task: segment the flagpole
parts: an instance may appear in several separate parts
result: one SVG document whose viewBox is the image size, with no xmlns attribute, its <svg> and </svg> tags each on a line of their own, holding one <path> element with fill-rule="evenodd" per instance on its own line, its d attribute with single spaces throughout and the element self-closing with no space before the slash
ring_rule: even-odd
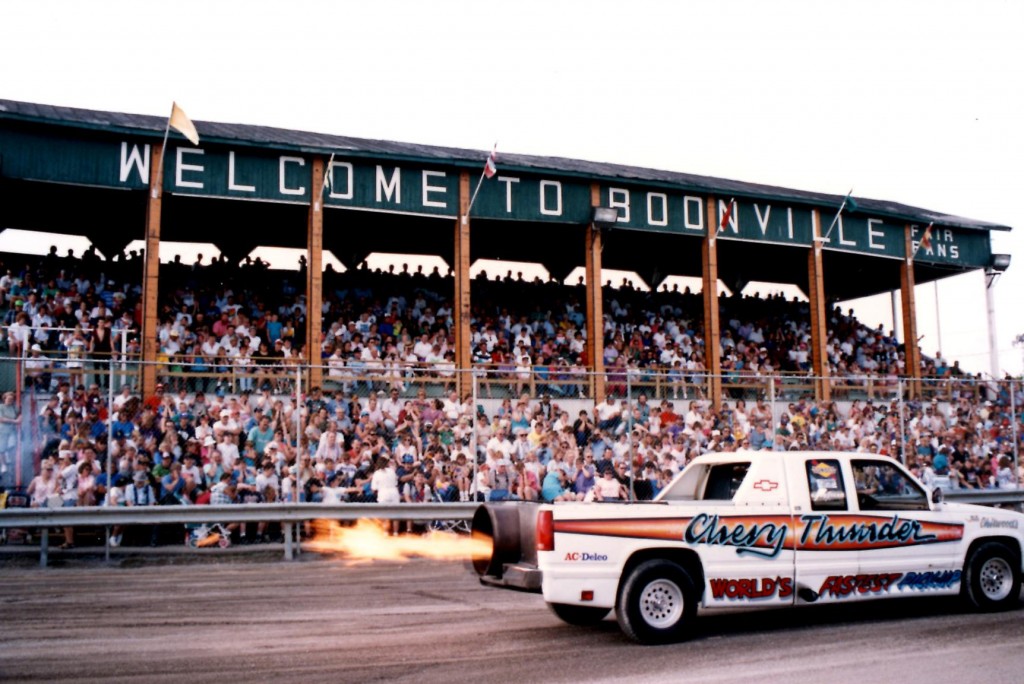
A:
<svg viewBox="0 0 1024 684">
<path fill-rule="evenodd" d="M 717 238 L 717 234 L 725 229 L 725 227 L 731 220 L 731 212 L 736 198 L 732 197 L 728 201 L 725 213 L 719 219 L 717 222 L 717 227 L 709 237 L 709 242 L 714 243 Z"/>
<path fill-rule="evenodd" d="M 467 222 L 479 190 L 486 175 L 488 167 L 488 164 L 496 152 L 497 143 L 496 141 L 482 171 L 470 200 L 466 213 L 461 217 L 461 221 L 464 225 Z"/>
<path fill-rule="evenodd" d="M 160 158 L 160 162 L 157 169 L 157 189 L 151 188 L 151 194 L 155 200 L 159 195 L 154 194 L 158 189 L 162 196 L 163 173 L 164 159 L 166 151 L 169 134 L 171 118 L 173 115 L 175 103 L 172 101 L 172 111 L 168 118 L 161 148 Z"/>
<path fill-rule="evenodd" d="M 335 153 L 332 153 L 327 166 L 326 171 L 323 178 L 323 182 L 321 190 L 321 193 L 331 185 L 333 185 L 332 172 L 332 165 L 335 157 Z"/>
<path fill-rule="evenodd" d="M 911 257 L 912 262 L 916 257 L 916 255 L 924 244 L 923 244 L 926 239 L 930 239 L 930 233 L 933 226 L 935 222 L 931 222 L 926 228 L 922 236 L 922 239 L 918 241 L 917 245 L 913 250 Z M 927 248 L 930 249 L 930 246 Z"/>
<path fill-rule="evenodd" d="M 466 223 L 468 221 L 468 217 L 471 211 L 476 198 L 483 181 L 486 174 L 486 166 L 484 171 L 482 171 L 475 188 L 465 215 L 462 218 L 462 223 Z"/>
<path fill-rule="evenodd" d="M 832 222 L 829 228 L 821 239 L 822 242 L 828 241 L 827 240 L 838 221 L 849 199 L 852 195 L 853 190 L 852 187 L 848 194 L 844 198 L 839 209 L 834 217 Z"/>
</svg>

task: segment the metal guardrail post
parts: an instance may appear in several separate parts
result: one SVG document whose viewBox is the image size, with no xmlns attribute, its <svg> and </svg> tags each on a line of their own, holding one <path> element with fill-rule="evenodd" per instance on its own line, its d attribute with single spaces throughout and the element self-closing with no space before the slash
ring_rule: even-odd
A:
<svg viewBox="0 0 1024 684">
<path fill-rule="evenodd" d="M 40 567 L 45 568 L 48 566 L 49 529 L 45 526 L 41 529 L 40 546 Z"/>
<path fill-rule="evenodd" d="M 634 502 L 634 477 L 636 465 L 635 460 L 633 425 L 631 370 L 627 363 L 625 371 L 626 377 L 626 392 L 628 416 L 627 419 L 628 447 L 629 465 L 629 501 Z"/>
<path fill-rule="evenodd" d="M 906 441 L 906 420 L 904 402 L 905 385 L 904 381 L 901 377 L 898 381 L 898 395 L 899 399 L 898 406 L 898 424 L 900 436 L 900 449 L 901 457 L 900 461 L 904 464 L 907 464 Z"/>
<path fill-rule="evenodd" d="M 1010 408 L 1011 412 L 1011 431 L 1013 442 L 1013 446 L 1014 468 L 1013 472 L 1014 476 L 1014 481 L 1017 487 L 1021 486 L 1019 479 L 1019 447 L 1015 397 L 1016 383 L 1012 378 L 1009 382 Z"/>
<path fill-rule="evenodd" d="M 293 532 L 293 525 L 289 523 L 286 523 L 282 525 L 284 536 L 284 557 L 286 561 L 291 561 L 294 557 L 294 553 L 292 544 Z"/>
</svg>

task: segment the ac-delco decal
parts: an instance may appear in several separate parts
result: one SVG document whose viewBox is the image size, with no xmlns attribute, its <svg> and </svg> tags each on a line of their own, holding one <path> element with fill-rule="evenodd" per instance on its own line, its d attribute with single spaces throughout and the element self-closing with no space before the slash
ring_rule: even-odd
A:
<svg viewBox="0 0 1024 684">
<path fill-rule="evenodd" d="M 829 596 L 841 598 L 857 594 L 867 594 L 878 595 L 888 593 L 894 586 L 897 590 L 922 591 L 950 589 L 961 581 L 962 570 L 948 570 L 942 571 L 850 575 L 842 576 L 830 576 L 825 579 L 818 593 L 821 597 Z"/>
<path fill-rule="evenodd" d="M 793 580 L 789 577 L 777 577 L 773 578 L 764 577 L 760 578 L 726 579 L 710 579 L 709 581 L 713 598 L 717 600 L 725 599 L 738 600 L 756 600 L 776 597 L 787 598 L 793 594 Z"/>
<path fill-rule="evenodd" d="M 890 517 L 851 515 L 806 514 L 795 518 L 788 516 L 723 516 L 701 513 L 691 518 L 590 520 L 563 520 L 554 522 L 554 532 L 563 533 L 686 542 L 693 545 L 724 546 L 736 547 L 737 554 L 774 558 L 784 549 L 812 551 L 853 551 L 903 547 L 957 541 L 963 538 L 964 524 L 923 521 L 894 515 Z"/>
<path fill-rule="evenodd" d="M 564 555 L 564 560 L 568 562 L 575 562 L 579 561 L 584 562 L 604 562 L 608 560 L 608 556 L 605 554 L 582 552 L 569 552 Z"/>
</svg>

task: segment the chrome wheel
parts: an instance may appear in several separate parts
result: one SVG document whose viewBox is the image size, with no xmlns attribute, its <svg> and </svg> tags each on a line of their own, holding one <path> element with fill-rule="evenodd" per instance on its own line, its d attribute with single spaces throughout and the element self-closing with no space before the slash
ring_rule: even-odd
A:
<svg viewBox="0 0 1024 684">
<path fill-rule="evenodd" d="M 683 614 L 684 606 L 683 592 L 675 582 L 667 579 L 658 579 L 645 586 L 640 596 L 640 612 L 643 619 L 649 626 L 660 629 L 668 628 L 676 624 Z"/>
<path fill-rule="evenodd" d="M 997 557 L 987 559 L 979 570 L 978 578 L 981 590 L 985 597 L 991 601 L 996 602 L 1001 601 L 1008 597 L 1014 584 L 1013 571 L 1010 565 L 1004 558 Z"/>
</svg>

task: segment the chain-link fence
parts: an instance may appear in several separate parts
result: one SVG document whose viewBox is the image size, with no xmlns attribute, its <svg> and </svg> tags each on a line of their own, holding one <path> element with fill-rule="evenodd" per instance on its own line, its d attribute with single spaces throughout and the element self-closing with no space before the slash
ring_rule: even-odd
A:
<svg viewBox="0 0 1024 684">
<path fill-rule="evenodd" d="M 712 406 L 710 375 L 634 368 L 598 376 L 572 367 L 508 367 L 481 365 L 462 372 L 447 364 L 423 367 L 369 359 L 311 367 L 278 358 L 274 363 L 237 365 L 155 364 L 156 390 L 147 397 L 139 393 L 143 364 L 119 354 L 105 359 L 30 352 L 27 356 L 0 360 L 0 384 L 7 393 L 0 408 L 0 447 L 3 488 L 24 492 L 32 505 L 122 504 L 142 490 L 156 502 L 281 501 L 436 502 L 513 499 L 540 500 L 618 496 L 651 499 L 688 460 L 706 451 L 818 449 L 886 454 L 907 464 L 926 483 L 949 488 L 1016 488 L 1019 470 L 1021 380 L 985 381 L 963 377 L 915 380 L 874 376 L 818 378 L 807 375 L 721 376 L 722 402 Z M 619 486 L 601 484 L 606 469 Z M 826 385 L 831 399 L 820 398 Z"/>
</svg>

